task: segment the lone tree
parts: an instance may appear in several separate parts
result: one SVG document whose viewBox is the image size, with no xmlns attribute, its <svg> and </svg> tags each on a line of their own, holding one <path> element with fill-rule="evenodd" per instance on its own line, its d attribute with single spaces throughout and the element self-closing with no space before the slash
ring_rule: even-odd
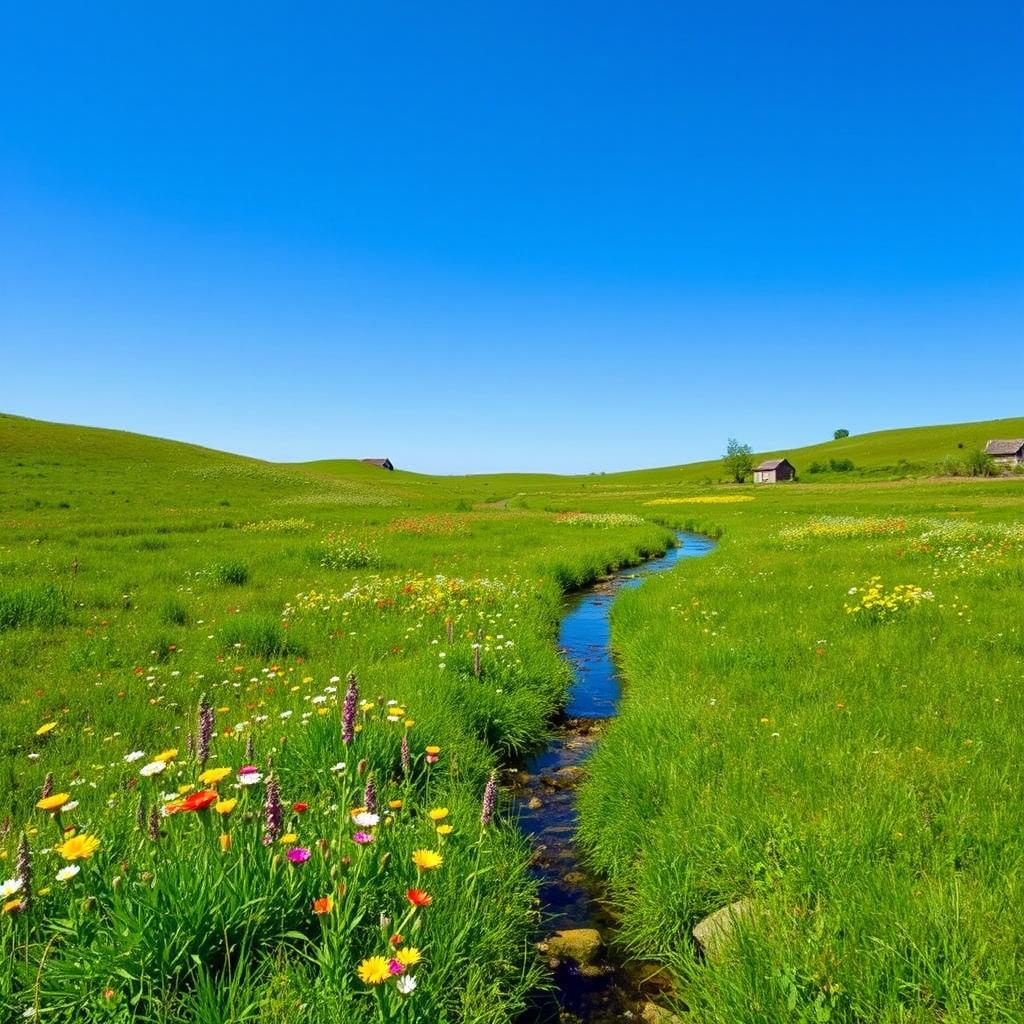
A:
<svg viewBox="0 0 1024 1024">
<path fill-rule="evenodd" d="M 723 458 L 723 464 L 726 470 L 735 482 L 742 483 L 752 471 L 754 463 L 752 455 L 752 449 L 749 444 L 744 444 L 733 438 L 728 438 L 726 454 Z"/>
<path fill-rule="evenodd" d="M 850 431 L 844 428 L 839 428 L 834 431 L 834 439 L 837 440 L 849 437 Z"/>
</svg>

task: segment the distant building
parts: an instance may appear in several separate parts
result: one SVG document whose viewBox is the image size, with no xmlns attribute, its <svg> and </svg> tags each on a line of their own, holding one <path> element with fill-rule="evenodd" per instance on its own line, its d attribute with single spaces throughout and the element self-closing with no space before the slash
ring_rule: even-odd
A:
<svg viewBox="0 0 1024 1024">
<path fill-rule="evenodd" d="M 390 459 L 385 458 L 383 459 L 366 459 L 360 460 L 365 464 L 391 471 L 394 467 Z"/>
<path fill-rule="evenodd" d="M 786 458 L 765 460 L 755 467 L 753 472 L 755 483 L 772 483 L 792 480 L 796 474 L 795 468 Z"/>
<path fill-rule="evenodd" d="M 1024 464 L 1024 439 L 1010 439 L 1006 440 L 991 440 L 987 442 L 984 452 L 992 457 L 994 461 L 1002 465 L 1015 466 Z"/>
</svg>

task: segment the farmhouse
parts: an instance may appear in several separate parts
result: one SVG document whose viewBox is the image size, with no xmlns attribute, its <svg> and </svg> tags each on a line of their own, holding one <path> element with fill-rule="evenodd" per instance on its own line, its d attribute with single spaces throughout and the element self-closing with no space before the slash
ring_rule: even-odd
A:
<svg viewBox="0 0 1024 1024">
<path fill-rule="evenodd" d="M 795 477 L 796 471 L 792 464 L 786 458 L 765 460 L 755 467 L 753 472 L 755 483 L 772 483 L 790 480 Z"/>
<path fill-rule="evenodd" d="M 987 442 L 984 452 L 993 458 L 995 462 L 1010 466 L 1024 465 L 1024 439 L 1009 439 L 1007 440 L 991 440 Z"/>
<path fill-rule="evenodd" d="M 389 458 L 384 458 L 382 459 L 366 459 L 360 460 L 365 464 L 391 471 L 395 468 Z"/>
</svg>

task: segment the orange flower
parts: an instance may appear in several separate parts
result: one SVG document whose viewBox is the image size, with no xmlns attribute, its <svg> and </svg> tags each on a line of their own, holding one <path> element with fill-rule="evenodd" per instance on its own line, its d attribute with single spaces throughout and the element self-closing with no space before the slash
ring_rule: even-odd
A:
<svg viewBox="0 0 1024 1024">
<path fill-rule="evenodd" d="M 217 792 L 212 790 L 202 790 L 192 793 L 180 802 L 179 810 L 187 812 L 203 810 L 218 802 L 219 796 Z"/>
<path fill-rule="evenodd" d="M 413 906 L 422 908 L 430 906 L 432 902 L 432 898 L 428 893 L 423 890 L 415 888 L 410 888 L 407 892 L 407 899 Z"/>
<path fill-rule="evenodd" d="M 226 853 L 232 848 L 232 836 L 228 833 L 222 833 L 219 837 L 219 841 L 222 852 Z"/>
<path fill-rule="evenodd" d="M 312 904 L 314 913 L 321 915 L 329 914 L 333 908 L 334 902 L 332 896 L 328 896 L 314 899 Z"/>
</svg>

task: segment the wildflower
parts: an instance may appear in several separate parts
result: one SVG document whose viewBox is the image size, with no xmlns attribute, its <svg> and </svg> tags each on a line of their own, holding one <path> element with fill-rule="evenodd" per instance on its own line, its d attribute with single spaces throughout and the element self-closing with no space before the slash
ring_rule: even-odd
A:
<svg viewBox="0 0 1024 1024">
<path fill-rule="evenodd" d="M 419 908 L 429 907 L 432 902 L 432 898 L 426 891 L 416 888 L 411 888 L 406 892 L 407 899 L 412 906 Z"/>
<path fill-rule="evenodd" d="M 144 751 L 138 750 L 129 753 L 124 756 L 123 759 L 125 763 L 132 763 L 143 758 L 145 755 Z"/>
<path fill-rule="evenodd" d="M 298 839 L 297 833 L 289 832 L 282 835 L 279 841 L 283 844 L 287 845 L 296 843 Z"/>
<path fill-rule="evenodd" d="M 166 767 L 166 762 L 158 759 L 144 765 L 139 772 L 140 776 L 149 777 L 162 773 Z"/>
<path fill-rule="evenodd" d="M 4 903 L 2 907 L 2 912 L 5 914 L 9 913 L 15 910 L 21 910 L 23 907 L 23 900 L 16 898 L 15 899 L 9 900 Z"/>
<path fill-rule="evenodd" d="M 254 785 L 260 783 L 264 776 L 259 772 L 255 770 L 245 771 L 240 769 L 238 775 L 238 781 L 240 785 L 245 786 Z"/>
<path fill-rule="evenodd" d="M 230 851 L 232 844 L 232 836 L 228 833 L 221 833 L 219 837 L 219 842 L 220 848 L 223 853 Z"/>
<path fill-rule="evenodd" d="M 40 726 L 35 733 L 36 736 L 44 736 L 50 733 L 57 725 L 57 721 L 51 721 Z"/>
<path fill-rule="evenodd" d="M 264 810 L 264 843 L 272 843 L 278 839 L 282 833 L 283 817 L 283 808 L 281 804 L 279 786 L 275 778 L 270 778 L 266 787 Z"/>
<path fill-rule="evenodd" d="M 237 798 L 218 800 L 214 807 L 215 812 L 224 815 L 230 814 L 234 809 L 238 802 Z"/>
<path fill-rule="evenodd" d="M 305 813 L 309 808 L 309 804 L 305 802 L 294 802 L 292 805 L 293 812 L 300 814 Z"/>
<path fill-rule="evenodd" d="M 155 755 L 154 761 L 158 761 L 169 762 L 173 760 L 177 757 L 179 752 L 177 748 L 168 748 Z"/>
<path fill-rule="evenodd" d="M 360 831 L 353 833 L 352 840 L 359 845 L 367 845 L 374 842 L 375 838 L 372 834 Z"/>
<path fill-rule="evenodd" d="M 216 790 L 203 790 L 191 794 L 181 801 L 178 810 L 188 812 L 203 810 L 218 802 L 219 798 Z"/>
<path fill-rule="evenodd" d="M 358 700 L 358 689 L 355 674 L 348 676 L 348 683 L 343 706 L 342 721 L 342 739 L 346 745 L 351 744 L 354 738 L 355 730 L 356 707 Z"/>
<path fill-rule="evenodd" d="M 377 809 L 377 798 L 375 782 L 372 775 L 368 776 L 364 792 L 364 803 L 367 810 L 371 813 L 375 813 Z"/>
<path fill-rule="evenodd" d="M 396 958 L 402 965 L 405 968 L 414 966 L 420 962 L 422 958 L 420 950 L 415 947 L 405 947 L 397 951 Z"/>
<path fill-rule="evenodd" d="M 401 962 L 395 958 L 391 958 L 388 962 L 389 973 L 394 976 L 403 974 L 405 969 Z"/>
<path fill-rule="evenodd" d="M 148 838 L 152 841 L 157 841 L 160 837 L 160 812 L 155 806 L 150 813 L 147 831 Z"/>
<path fill-rule="evenodd" d="M 435 851 L 424 849 L 418 849 L 412 853 L 412 860 L 418 870 L 430 870 L 438 868 L 443 862 L 442 856 Z"/>
<path fill-rule="evenodd" d="M 199 781 L 204 784 L 210 786 L 214 786 L 218 784 L 230 775 L 233 770 L 229 767 L 221 767 L 204 770 L 198 777 Z"/>
<path fill-rule="evenodd" d="M 435 832 L 441 836 L 446 836 L 451 834 L 455 829 L 449 824 L 441 824 L 436 827 Z"/>
<path fill-rule="evenodd" d="M 436 822 L 441 821 L 449 815 L 449 809 L 445 807 L 435 808 L 427 812 L 430 819 Z"/>
<path fill-rule="evenodd" d="M 312 905 L 314 913 L 318 915 L 324 915 L 328 914 L 332 911 L 334 903 L 333 897 L 328 896 L 314 899 Z"/>
<path fill-rule="evenodd" d="M 388 801 L 389 809 L 393 810 L 397 810 L 401 809 L 402 805 L 402 801 L 397 799 Z"/>
<path fill-rule="evenodd" d="M 382 983 L 390 977 L 389 963 L 386 957 L 380 956 L 375 956 L 362 960 L 357 969 L 357 974 L 360 980 L 366 984 L 375 985 Z"/>
<path fill-rule="evenodd" d="M 409 776 L 411 769 L 411 756 L 409 743 L 407 735 L 403 735 L 401 746 L 401 763 L 404 775 Z"/>
<path fill-rule="evenodd" d="M 23 884 L 21 878 L 14 878 L 4 881 L 0 886 L 0 898 L 6 898 L 13 895 L 22 889 Z"/>
<path fill-rule="evenodd" d="M 79 807 L 79 801 L 75 800 L 70 800 L 62 805 L 60 809 L 61 813 L 68 813 Z"/>
<path fill-rule="evenodd" d="M 22 885 L 24 894 L 22 901 L 22 909 L 27 911 L 31 908 L 32 898 L 32 891 L 33 869 L 31 859 L 31 853 L 27 836 L 23 834 L 19 843 L 17 865 L 17 876 Z"/>
<path fill-rule="evenodd" d="M 75 864 L 69 864 L 62 868 L 57 872 L 55 877 L 57 881 L 63 882 L 68 881 L 80 872 L 80 866 Z"/>
<path fill-rule="evenodd" d="M 56 847 L 56 851 L 66 860 L 71 861 L 91 858 L 100 845 L 100 840 L 96 837 L 84 834 L 74 836 L 67 840 L 60 846 Z"/>
<path fill-rule="evenodd" d="M 481 815 L 481 824 L 485 827 L 489 825 L 492 819 L 496 801 L 497 787 L 497 773 L 492 770 L 485 788 L 482 804 Z"/>
<path fill-rule="evenodd" d="M 215 719 L 213 707 L 209 704 L 204 693 L 200 700 L 198 712 L 197 749 L 197 760 L 203 768 L 208 760 L 210 743 L 214 731 Z"/>
<path fill-rule="evenodd" d="M 289 861 L 294 864 L 300 864 L 309 860 L 311 854 L 309 849 L 302 847 L 293 847 L 287 851 L 286 855 Z"/>
<path fill-rule="evenodd" d="M 396 983 L 396 990 L 402 995 L 409 995 L 415 990 L 417 983 L 415 978 L 411 975 L 406 974 L 398 979 Z"/>
<path fill-rule="evenodd" d="M 52 794 L 54 786 L 54 778 L 52 772 L 47 772 L 43 784 L 40 794 L 41 798 L 47 798 Z"/>
<path fill-rule="evenodd" d="M 355 824 L 363 828 L 376 826 L 380 820 L 379 815 L 368 811 L 361 811 L 353 815 L 353 820 Z"/>
<path fill-rule="evenodd" d="M 55 811 L 60 809 L 71 797 L 70 793 L 57 793 L 43 798 L 37 801 L 36 808 L 46 811 Z"/>
<path fill-rule="evenodd" d="M 339 762 L 332 766 L 331 771 L 336 772 L 341 772 L 345 770 L 346 766 L 344 762 Z"/>
</svg>

